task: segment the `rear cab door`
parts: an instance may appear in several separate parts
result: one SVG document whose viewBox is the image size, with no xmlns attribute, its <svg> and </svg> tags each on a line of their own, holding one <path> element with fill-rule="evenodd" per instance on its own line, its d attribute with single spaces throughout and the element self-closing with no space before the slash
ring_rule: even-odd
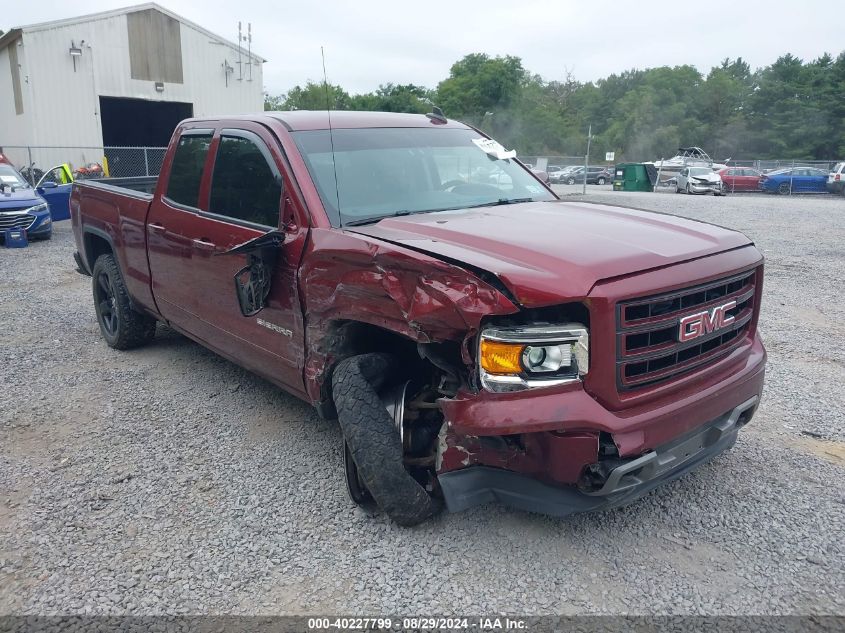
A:
<svg viewBox="0 0 845 633">
<path fill-rule="evenodd" d="M 150 225 L 159 224 L 174 248 L 170 257 L 171 271 L 162 271 L 163 265 L 154 266 L 154 250 L 150 247 L 150 260 L 154 283 L 158 274 L 170 275 L 169 285 L 181 284 L 179 288 L 170 288 L 171 311 L 181 318 L 180 328 L 212 349 L 289 390 L 303 393 L 304 335 L 297 279 L 297 273 L 308 232 L 308 216 L 293 204 L 288 193 L 292 186 L 290 171 L 278 141 L 272 133 L 260 124 L 240 121 L 215 124 L 212 130 L 200 128 L 190 132 L 204 137 L 208 144 L 197 194 L 196 206 L 190 208 L 168 205 L 166 200 L 150 216 Z M 284 230 L 285 238 L 272 269 L 270 293 L 265 308 L 253 316 L 242 315 L 235 288 L 235 277 L 247 264 L 247 255 L 227 251 L 273 230 Z"/>
</svg>

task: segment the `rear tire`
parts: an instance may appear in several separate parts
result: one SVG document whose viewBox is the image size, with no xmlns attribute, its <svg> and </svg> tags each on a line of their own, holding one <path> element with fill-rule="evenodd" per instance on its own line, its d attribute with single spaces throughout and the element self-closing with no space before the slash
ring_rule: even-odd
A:
<svg viewBox="0 0 845 633">
<path fill-rule="evenodd" d="M 606 181 L 604 177 L 599 177 L 597 181 L 597 184 L 600 185 L 605 185 L 606 183 Z"/>
<path fill-rule="evenodd" d="M 126 350 L 141 346 L 154 338 L 156 326 L 156 320 L 133 309 L 118 265 L 113 255 L 105 254 L 98 257 L 92 270 L 92 286 L 95 310 L 102 335 L 109 346 L 119 350 Z"/>
<path fill-rule="evenodd" d="M 426 520 L 439 512 L 439 505 L 407 471 L 403 461 L 403 449 L 399 434 L 377 392 L 386 384 L 386 377 L 396 376 L 398 363 L 388 354 L 370 353 L 349 358 L 340 362 L 334 370 L 332 379 L 333 397 L 341 427 L 360 481 L 379 507 L 396 523 L 403 526 L 413 526 Z"/>
<path fill-rule="evenodd" d="M 791 190 L 790 184 L 786 182 L 782 182 L 778 187 L 778 193 L 781 195 L 786 195 L 790 194 Z"/>
</svg>

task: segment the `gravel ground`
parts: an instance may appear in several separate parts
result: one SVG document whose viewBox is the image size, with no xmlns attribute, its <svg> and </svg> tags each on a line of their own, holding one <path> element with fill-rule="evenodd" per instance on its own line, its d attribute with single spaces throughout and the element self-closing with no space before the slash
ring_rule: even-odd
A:
<svg viewBox="0 0 845 633">
<path fill-rule="evenodd" d="M 61 222 L 52 241 L 17 250 L 0 250 L 2 408 L 0 412 L 0 614 L 323 613 L 439 614 L 505 612 L 523 614 L 845 614 L 845 450 L 845 298 L 845 202 L 841 198 L 740 196 L 698 198 L 661 194 L 626 194 L 591 188 L 587 199 L 676 213 L 737 228 L 752 236 L 768 259 L 761 328 L 771 357 L 762 407 L 732 452 L 627 508 L 563 521 L 490 506 L 439 518 L 409 531 L 354 507 L 347 498 L 341 473 L 340 435 L 336 424 L 320 421 L 309 407 L 162 326 L 153 345 L 133 352 L 113 352 L 101 340 L 93 314 L 89 280 L 73 272 L 71 227 Z"/>
</svg>

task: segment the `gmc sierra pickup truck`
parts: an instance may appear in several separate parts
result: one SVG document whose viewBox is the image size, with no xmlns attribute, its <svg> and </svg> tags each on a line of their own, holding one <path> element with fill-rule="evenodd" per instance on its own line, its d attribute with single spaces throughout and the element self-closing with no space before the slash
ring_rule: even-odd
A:
<svg viewBox="0 0 845 633">
<path fill-rule="evenodd" d="M 633 209 L 561 200 L 509 152 L 478 130 L 435 113 L 428 115 L 300 111 L 186 120 L 174 132 L 158 179 L 75 182 L 70 203 L 79 269 L 92 275 L 94 309 L 105 342 L 122 350 L 152 341 L 159 321 L 306 401 L 342 427 L 346 487 L 355 503 L 377 505 L 398 524 L 413 526 L 445 507 L 454 512 L 488 501 L 557 516 L 623 505 L 729 449 L 758 406 L 767 358 L 757 328 L 763 281 L 762 255 L 743 234 L 701 222 Z"/>
</svg>

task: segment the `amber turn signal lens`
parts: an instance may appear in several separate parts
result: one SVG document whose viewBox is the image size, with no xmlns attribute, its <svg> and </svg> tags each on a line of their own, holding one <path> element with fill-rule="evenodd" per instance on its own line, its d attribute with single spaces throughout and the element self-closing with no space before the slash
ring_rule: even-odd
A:
<svg viewBox="0 0 845 633">
<path fill-rule="evenodd" d="M 520 360 L 524 349 L 524 345 L 482 339 L 480 349 L 480 365 L 487 372 L 493 374 L 518 374 L 522 371 Z"/>
</svg>

